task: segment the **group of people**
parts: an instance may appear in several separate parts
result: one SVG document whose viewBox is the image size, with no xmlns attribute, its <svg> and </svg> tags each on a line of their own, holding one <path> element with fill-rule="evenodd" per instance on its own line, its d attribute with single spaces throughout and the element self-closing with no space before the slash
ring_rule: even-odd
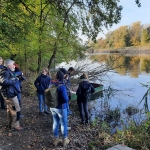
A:
<svg viewBox="0 0 150 150">
<path fill-rule="evenodd" d="M 39 103 L 39 115 L 41 116 L 46 114 L 47 115 L 51 115 L 48 111 L 48 107 L 46 104 L 45 94 L 45 90 L 49 88 L 53 85 L 57 86 L 58 105 L 54 108 L 50 108 L 50 111 L 52 115 L 53 121 L 53 129 L 54 139 L 53 143 L 56 147 L 60 142 L 62 142 L 64 147 L 68 144 L 69 144 L 68 131 L 68 116 L 72 114 L 72 112 L 69 107 L 69 102 L 71 98 L 70 85 L 70 76 L 73 75 L 74 71 L 75 71 L 73 67 L 71 67 L 67 70 L 64 68 L 60 68 L 54 76 L 53 78 L 52 78 L 48 69 L 48 68 L 44 67 L 41 74 L 35 79 L 34 84 L 37 90 L 36 90 Z M 3 62 L 2 58 L 0 56 L 0 67 L 2 71 L 0 71 L 0 76 L 1 96 L 0 98 L 1 102 L 1 109 L 6 109 L 6 105 L 7 105 L 7 109 L 9 121 L 9 127 L 19 131 L 24 129 L 20 126 L 19 122 L 20 116 L 20 109 L 21 103 L 20 98 L 21 88 L 20 90 L 22 79 L 21 81 L 19 77 L 23 73 L 19 70 L 16 71 L 18 73 L 15 73 L 15 69 L 15 68 L 19 69 L 15 66 L 15 62 L 12 60 L 5 60 L 4 63 L 4 67 L 1 62 Z M 81 81 L 79 84 L 76 94 L 77 94 L 77 102 L 80 114 L 81 120 L 81 124 L 89 124 L 88 101 L 90 98 L 90 94 L 95 92 L 95 90 L 91 83 L 89 82 L 87 74 L 83 73 L 80 77 Z M 13 96 L 9 94 L 12 89 L 12 85 L 14 89 L 15 87 L 15 93 Z M 62 140 L 59 136 L 59 127 L 60 127 L 62 135 L 63 135 L 63 139 Z"/>
<path fill-rule="evenodd" d="M 52 85 L 53 85 L 57 86 L 58 94 L 58 106 L 54 108 L 50 108 L 51 113 L 53 118 L 53 127 L 54 139 L 53 143 L 55 146 L 59 143 L 62 142 L 62 140 L 59 136 L 59 126 L 61 126 L 61 130 L 63 137 L 63 143 L 64 146 L 68 144 L 69 143 L 68 134 L 68 115 L 72 114 L 72 113 L 69 107 L 69 101 L 71 100 L 70 83 L 70 76 L 73 75 L 74 71 L 75 71 L 73 67 L 69 67 L 68 71 L 64 68 L 60 68 L 58 72 L 55 74 L 54 79 L 52 79 L 49 72 L 47 68 L 43 68 L 42 72 L 36 79 L 34 83 L 35 87 L 37 88 L 37 92 L 39 103 L 39 113 L 40 115 L 44 113 L 49 114 L 47 111 L 46 101 L 44 91 Z M 77 102 L 80 114 L 81 120 L 81 124 L 89 124 L 88 102 L 90 98 L 90 94 L 95 92 L 95 91 L 94 87 L 90 83 L 87 74 L 86 75 L 85 73 L 80 76 L 81 82 L 80 82 L 76 93 L 77 95 Z M 42 108 L 42 101 L 44 106 L 44 111 Z"/>
</svg>

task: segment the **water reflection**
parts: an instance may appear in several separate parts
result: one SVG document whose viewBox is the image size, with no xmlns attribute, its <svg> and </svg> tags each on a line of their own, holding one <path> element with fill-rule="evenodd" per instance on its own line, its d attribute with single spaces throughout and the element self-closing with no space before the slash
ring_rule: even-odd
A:
<svg viewBox="0 0 150 150">
<path fill-rule="evenodd" d="M 103 55 L 96 55 L 91 57 L 91 58 L 96 60 L 100 62 L 108 63 L 113 61 L 113 63 L 111 63 L 111 67 L 116 69 L 114 70 L 116 71 L 121 75 L 125 75 L 129 74 L 131 77 L 138 78 L 138 77 L 142 72 L 149 73 L 150 71 L 150 55 L 137 55 L 131 56 L 115 54 L 106 55 L 102 54 Z M 117 66 L 121 66 L 122 67 L 117 67 Z"/>
<path fill-rule="evenodd" d="M 108 113 L 113 114 L 113 112 L 119 112 L 120 110 L 120 115 L 126 125 L 127 125 L 129 120 L 134 120 L 136 124 L 138 124 L 145 118 L 144 109 L 144 103 L 139 104 L 147 90 L 147 88 L 146 87 L 142 87 L 141 83 L 146 84 L 150 81 L 150 76 L 149 78 L 150 70 L 150 55 L 141 55 L 133 56 L 125 55 L 123 56 L 115 54 L 107 55 L 102 54 L 104 55 L 100 55 L 92 56 L 92 59 L 96 60 L 100 63 L 104 63 L 109 65 L 111 68 L 115 68 L 115 72 L 109 72 L 110 80 L 113 80 L 115 84 L 114 83 L 113 88 L 124 89 L 132 88 L 130 89 L 132 89 L 130 93 L 126 95 L 130 95 L 129 96 L 119 95 L 119 97 L 117 94 L 113 97 L 114 96 L 107 98 L 108 93 L 103 92 L 103 96 L 96 99 L 97 100 L 91 101 L 89 103 L 89 109 L 91 116 L 91 121 L 94 121 L 96 117 L 100 119 L 104 120 Z M 134 111 L 138 112 L 130 116 L 130 112 L 129 112 L 125 114 L 125 110 L 127 110 L 127 108 L 131 108 L 132 106 Z M 101 83 L 104 84 L 104 88 L 110 87 L 109 83 L 105 83 Z M 112 126 L 116 124 L 117 123 L 113 120 L 112 119 L 111 124 Z M 139 113 L 136 109 L 137 107 L 139 110 Z M 115 115 L 119 117 L 119 113 L 117 114 Z M 120 128 L 120 124 L 119 126 L 116 128 Z M 119 100 L 117 96 L 120 98 Z"/>
</svg>

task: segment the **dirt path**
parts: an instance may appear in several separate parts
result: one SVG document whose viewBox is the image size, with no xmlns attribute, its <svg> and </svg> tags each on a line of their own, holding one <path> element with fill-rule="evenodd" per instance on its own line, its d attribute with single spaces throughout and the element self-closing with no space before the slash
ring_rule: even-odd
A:
<svg viewBox="0 0 150 150">
<path fill-rule="evenodd" d="M 4 111 L 0 110 L 0 150 L 26 150 L 30 149 L 37 150 L 59 150 L 63 149 L 62 144 L 61 144 L 56 147 L 55 148 L 52 144 L 53 137 L 52 128 L 52 116 L 50 115 L 39 116 L 38 111 L 38 101 L 36 96 L 34 97 L 24 96 L 22 93 L 22 113 L 24 116 L 24 118 L 20 120 L 20 124 L 24 127 L 24 131 L 14 131 L 8 130 L 7 126 L 6 111 Z M 64 149 L 71 150 L 90 150 L 88 143 L 92 140 L 94 140 L 94 134 L 96 133 L 96 129 L 95 129 L 90 125 L 87 126 L 83 125 L 79 125 L 79 117 L 76 116 L 78 116 L 77 107 L 75 103 L 71 103 L 71 110 L 73 110 L 73 114 L 69 117 L 69 125 L 73 129 L 69 130 L 69 134 L 70 144 Z"/>
</svg>

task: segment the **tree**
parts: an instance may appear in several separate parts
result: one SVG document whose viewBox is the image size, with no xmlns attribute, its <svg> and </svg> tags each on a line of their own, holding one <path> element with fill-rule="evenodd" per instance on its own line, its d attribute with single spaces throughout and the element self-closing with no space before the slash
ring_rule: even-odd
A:
<svg viewBox="0 0 150 150">
<path fill-rule="evenodd" d="M 142 29 L 141 40 L 141 44 L 145 44 L 150 42 L 150 27 L 146 28 L 144 28 Z"/>
<path fill-rule="evenodd" d="M 142 27 L 140 21 L 133 23 L 130 28 L 129 33 L 130 31 L 130 41 L 132 46 L 137 46 L 141 44 L 141 31 Z"/>
</svg>

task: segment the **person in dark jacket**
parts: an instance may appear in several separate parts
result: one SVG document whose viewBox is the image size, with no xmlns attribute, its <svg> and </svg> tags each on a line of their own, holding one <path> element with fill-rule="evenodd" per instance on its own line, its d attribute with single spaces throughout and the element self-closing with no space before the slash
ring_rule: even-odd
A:
<svg viewBox="0 0 150 150">
<path fill-rule="evenodd" d="M 81 120 L 81 124 L 88 124 L 89 122 L 89 118 L 88 105 L 88 101 L 90 98 L 91 93 L 94 93 L 95 91 L 94 87 L 92 85 L 88 80 L 88 78 L 87 74 L 84 73 L 84 74 L 80 76 L 80 78 L 82 81 L 80 82 L 76 93 L 77 97 L 77 102 L 80 114 Z M 84 116 L 85 114 L 85 118 Z"/>
<path fill-rule="evenodd" d="M 37 94 L 39 102 L 39 115 L 43 115 L 43 103 L 44 105 L 44 113 L 48 115 L 49 115 L 49 112 L 47 110 L 47 106 L 45 102 L 45 98 L 44 91 L 48 88 L 50 87 L 51 81 L 50 72 L 49 74 L 48 68 L 44 67 L 42 70 L 42 72 L 36 79 L 34 83 L 34 84 L 37 89 Z"/>
<path fill-rule="evenodd" d="M 4 99 L 1 94 L 0 92 L 0 96 L 1 108 L 2 110 L 6 110 L 5 106 Z M 0 69 L 3 69 L 4 68 L 3 64 L 3 60 L 1 56 L 0 59 Z M 0 86 L 0 88 L 1 88 L 1 87 Z"/>
<path fill-rule="evenodd" d="M 53 118 L 53 128 L 54 138 L 55 138 L 53 142 L 53 143 L 56 147 L 58 143 L 61 142 L 61 139 L 59 139 L 59 132 L 58 134 L 59 129 L 59 125 L 61 125 L 61 130 L 63 137 L 63 146 L 67 146 L 65 145 L 69 144 L 68 134 L 67 127 L 68 118 L 67 111 L 67 107 L 68 99 L 66 87 L 64 84 L 63 79 L 64 81 L 64 74 L 60 71 L 59 70 L 56 74 L 56 82 L 54 84 L 59 87 L 57 87 L 58 95 L 58 101 L 59 103 L 57 107 L 55 108 L 50 108 Z"/>
<path fill-rule="evenodd" d="M 14 76 L 18 78 L 19 79 L 19 83 L 18 85 L 20 88 L 22 93 L 22 81 L 26 80 L 25 79 L 22 72 L 19 68 L 18 64 L 15 63 L 15 65 Z M 20 108 L 22 104 L 21 99 L 21 93 L 18 93 L 17 97 L 19 102 Z M 24 117 L 20 112 L 20 118 L 23 118 Z"/>
<path fill-rule="evenodd" d="M 7 116 L 10 130 L 11 129 L 13 128 L 18 131 L 23 130 L 22 126 L 21 128 L 19 123 L 20 115 L 20 108 L 19 103 L 17 97 L 17 95 L 20 91 L 19 86 L 17 86 L 19 81 L 18 82 L 18 78 L 14 78 L 13 72 L 15 68 L 13 60 L 7 59 L 9 60 L 5 60 L 4 64 L 5 68 L 4 66 L 0 79 L 1 79 L 0 81 L 2 86 L 1 93 L 2 91 L 2 95 L 6 103 L 7 107 Z M 11 88 L 12 87 L 14 88 Z"/>
</svg>

